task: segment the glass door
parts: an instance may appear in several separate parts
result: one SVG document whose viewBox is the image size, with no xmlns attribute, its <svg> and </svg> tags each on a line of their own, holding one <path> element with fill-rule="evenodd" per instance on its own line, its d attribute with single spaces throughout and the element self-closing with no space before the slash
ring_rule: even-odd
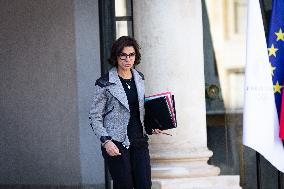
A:
<svg viewBox="0 0 284 189">
<path fill-rule="evenodd" d="M 112 44 L 116 39 L 122 36 L 133 36 L 133 23 L 132 4 L 132 0 L 99 0 L 99 8 L 100 30 L 101 62 L 101 71 L 102 75 L 106 74 L 111 67 L 111 66 L 108 62 L 108 57 L 109 59 Z M 114 188 L 112 186 L 112 180 L 110 175 L 107 169 L 107 166 L 105 162 L 105 181 L 106 185 L 105 188 L 108 189 Z"/>
</svg>

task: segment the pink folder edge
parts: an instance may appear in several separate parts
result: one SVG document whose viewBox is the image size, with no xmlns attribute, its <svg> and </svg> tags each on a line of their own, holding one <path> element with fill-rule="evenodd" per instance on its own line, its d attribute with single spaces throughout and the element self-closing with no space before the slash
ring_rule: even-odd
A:
<svg viewBox="0 0 284 189">
<path fill-rule="evenodd" d="M 165 96 L 168 104 L 170 105 L 170 109 L 172 116 L 172 120 L 175 126 L 176 121 L 175 120 L 175 114 L 173 110 L 172 98 L 170 97 L 172 97 L 172 93 L 170 92 L 162 92 L 164 93 L 159 93 L 154 95 L 146 96 L 144 97 L 146 98 L 150 98 L 160 96 Z M 170 98 L 172 99 L 169 99 Z"/>
</svg>

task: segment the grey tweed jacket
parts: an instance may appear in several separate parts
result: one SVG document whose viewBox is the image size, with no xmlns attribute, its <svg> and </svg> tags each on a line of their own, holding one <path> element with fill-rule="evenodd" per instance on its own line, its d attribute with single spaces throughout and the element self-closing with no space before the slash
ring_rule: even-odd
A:
<svg viewBox="0 0 284 189">
<path fill-rule="evenodd" d="M 121 142 L 126 146 L 129 146 L 130 144 L 127 134 L 127 126 L 129 121 L 130 115 L 130 111 L 126 94 L 117 73 L 117 68 L 113 67 L 108 73 L 97 80 L 95 87 L 95 92 L 89 116 L 91 123 L 92 128 L 97 137 L 100 138 L 106 136 L 110 137 L 114 140 Z M 138 95 L 139 106 L 140 114 L 140 119 L 143 127 L 143 131 L 144 135 L 146 134 L 144 126 L 144 116 L 145 112 L 144 107 L 144 96 L 145 92 L 144 85 L 144 78 L 143 74 L 132 68 L 132 71 L 136 86 Z"/>
</svg>

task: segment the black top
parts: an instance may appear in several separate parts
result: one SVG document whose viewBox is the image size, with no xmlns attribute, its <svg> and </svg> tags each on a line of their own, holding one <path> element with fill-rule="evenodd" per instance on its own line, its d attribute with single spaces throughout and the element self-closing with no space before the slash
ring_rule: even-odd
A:
<svg viewBox="0 0 284 189">
<path fill-rule="evenodd" d="M 127 132 L 130 142 L 138 141 L 139 140 L 143 140 L 143 129 L 142 124 L 140 120 L 140 116 L 139 105 L 137 89 L 135 83 L 133 76 L 132 79 L 123 79 L 123 78 L 119 76 L 121 82 L 124 88 L 128 101 L 130 112 L 130 117 L 129 122 L 127 128 Z"/>
</svg>

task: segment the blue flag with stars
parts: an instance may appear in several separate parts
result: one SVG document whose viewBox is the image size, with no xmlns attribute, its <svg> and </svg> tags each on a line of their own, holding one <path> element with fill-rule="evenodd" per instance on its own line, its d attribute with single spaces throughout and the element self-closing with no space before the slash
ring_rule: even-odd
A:
<svg viewBox="0 0 284 189">
<path fill-rule="evenodd" d="M 281 116 L 281 108 L 283 91 L 284 79 L 284 23 L 284 0 L 273 0 L 272 11 L 272 13 L 270 21 L 270 25 L 267 45 L 268 43 L 268 52 L 270 65 L 270 69 L 272 77 L 274 91 L 275 101 L 279 119 L 280 121 L 280 138 L 284 139 L 284 129 L 283 132 L 283 136 L 281 136 Z M 283 123 L 284 125 L 284 121 L 283 119 Z"/>
</svg>

